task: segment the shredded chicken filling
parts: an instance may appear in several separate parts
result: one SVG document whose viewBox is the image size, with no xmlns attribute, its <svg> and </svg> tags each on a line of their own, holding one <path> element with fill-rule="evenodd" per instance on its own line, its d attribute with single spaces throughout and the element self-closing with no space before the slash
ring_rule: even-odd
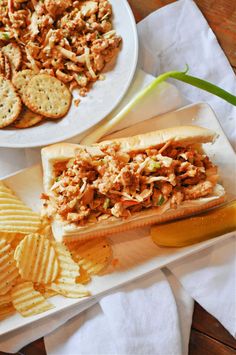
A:
<svg viewBox="0 0 236 355">
<path fill-rule="evenodd" d="M 99 79 L 99 75 L 106 63 L 110 62 L 113 57 L 118 53 L 118 49 L 121 42 L 121 37 L 117 35 L 112 26 L 112 7 L 108 0 L 79 1 L 65 0 L 46 0 L 42 1 L 34 0 L 1 0 L 0 5 L 0 48 L 10 42 L 16 42 L 21 48 L 23 55 L 23 59 L 21 69 L 29 68 L 37 72 L 46 72 L 51 75 L 56 77 L 63 82 L 69 85 L 71 90 L 76 88 L 80 89 L 80 95 L 85 96 L 92 83 Z"/>
<path fill-rule="evenodd" d="M 83 149 L 76 158 L 68 162 L 60 162 L 54 165 L 54 171 L 57 179 L 51 189 L 54 195 L 53 199 L 57 213 L 65 220 L 81 225 L 88 223 L 116 217 L 126 218 L 139 211 L 154 207 L 158 208 L 170 200 L 170 207 L 175 208 L 185 200 L 192 200 L 207 196 L 212 194 L 217 181 L 217 167 L 212 164 L 208 157 L 193 146 L 182 147 L 167 145 L 165 149 L 155 147 L 142 151 L 127 153 L 122 153 L 118 146 L 113 145 L 103 149 L 103 156 L 92 156 Z M 47 197 L 44 204 L 48 204 Z"/>
</svg>

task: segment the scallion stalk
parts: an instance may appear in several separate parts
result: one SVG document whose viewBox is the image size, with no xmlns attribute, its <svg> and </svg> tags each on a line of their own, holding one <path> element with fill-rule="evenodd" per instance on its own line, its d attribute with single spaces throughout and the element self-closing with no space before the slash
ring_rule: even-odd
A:
<svg viewBox="0 0 236 355">
<path fill-rule="evenodd" d="M 90 134 L 84 138 L 81 142 L 81 144 L 86 144 L 88 145 L 96 142 L 103 136 L 113 129 L 112 128 L 123 120 L 126 116 L 136 105 L 141 100 L 154 90 L 159 84 L 165 81 L 169 78 L 172 78 L 186 83 L 206 91 L 221 98 L 226 101 L 235 106 L 236 106 L 236 96 L 209 82 L 187 74 L 189 68 L 187 66 L 186 70 L 181 72 L 177 71 L 172 71 L 164 73 L 160 75 L 142 90 L 116 115 L 108 121 L 103 124 Z"/>
</svg>

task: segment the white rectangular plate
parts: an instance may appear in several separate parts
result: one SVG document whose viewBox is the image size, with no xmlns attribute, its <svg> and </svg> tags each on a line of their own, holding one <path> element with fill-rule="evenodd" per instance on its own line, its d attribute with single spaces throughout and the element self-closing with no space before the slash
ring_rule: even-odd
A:
<svg viewBox="0 0 236 355">
<path fill-rule="evenodd" d="M 92 294 L 90 298 L 79 299 L 71 299 L 58 296 L 51 299 L 51 303 L 55 304 L 55 308 L 49 311 L 33 317 L 25 318 L 16 313 L 14 316 L 0 322 L 0 335 L 2 335 L 38 321 L 44 318 L 75 305 L 77 308 L 85 303 L 91 298 L 96 296 L 100 296 L 105 293 L 109 293 L 117 287 L 125 284 L 183 257 L 199 251 L 230 237 L 230 235 L 223 236 L 191 246 L 183 248 L 159 248 L 152 242 L 149 236 L 149 227 L 146 227 L 115 235 L 110 237 L 113 247 L 114 258 L 120 260 L 116 266 L 110 266 L 106 274 L 101 277 L 94 277 L 93 281 L 88 287 Z M 157 117 L 148 120 L 119 132 L 113 134 L 112 137 L 128 136 L 170 126 L 189 125 L 198 125 L 212 129 L 219 133 L 219 138 L 213 145 L 209 144 L 204 145 L 207 153 L 219 167 L 222 180 L 228 194 L 228 198 L 232 199 L 236 197 L 236 191 L 233 171 L 235 171 L 236 165 L 236 161 L 234 152 L 223 132 L 211 108 L 206 104 L 195 104 L 173 112 Z M 35 211 L 39 211 L 41 203 L 39 197 L 43 190 L 42 181 L 42 173 L 40 165 L 18 173 L 4 180 L 8 186 L 14 190 L 21 199 Z"/>
</svg>

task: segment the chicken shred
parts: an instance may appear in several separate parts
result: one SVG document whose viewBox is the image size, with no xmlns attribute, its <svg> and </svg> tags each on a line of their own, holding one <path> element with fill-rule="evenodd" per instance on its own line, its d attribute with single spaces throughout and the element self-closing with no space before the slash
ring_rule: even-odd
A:
<svg viewBox="0 0 236 355">
<path fill-rule="evenodd" d="M 169 144 L 160 154 L 160 149 L 154 148 L 136 152 L 124 153 L 120 150 L 119 145 L 110 145 L 102 149 L 99 155 L 95 156 L 90 155 L 86 150 L 82 148 L 75 159 L 68 161 L 62 161 L 55 164 L 54 169 L 56 179 L 52 189 L 53 196 L 45 198 L 46 202 L 53 199 L 53 206 L 56 206 L 57 213 L 66 221 L 82 225 L 110 218 L 126 218 L 139 211 L 149 208 L 158 208 L 168 201 L 173 209 L 186 200 L 193 200 L 211 195 L 217 182 L 217 167 L 210 161 L 208 157 L 191 146 L 176 146 Z"/>
</svg>

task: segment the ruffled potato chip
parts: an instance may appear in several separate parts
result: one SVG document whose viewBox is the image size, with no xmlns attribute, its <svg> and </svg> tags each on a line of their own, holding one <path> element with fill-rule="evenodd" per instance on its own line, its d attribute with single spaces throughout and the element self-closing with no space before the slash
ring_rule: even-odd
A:
<svg viewBox="0 0 236 355">
<path fill-rule="evenodd" d="M 80 266 L 80 274 L 81 275 L 77 276 L 76 281 L 76 283 L 82 284 L 86 284 L 90 282 L 91 280 L 91 278 L 89 274 L 84 268 Z"/>
<path fill-rule="evenodd" d="M 9 304 L 5 304 L 2 306 L 0 306 L 0 320 L 2 320 L 9 317 L 10 316 L 15 313 L 15 309 L 11 303 Z"/>
<path fill-rule="evenodd" d="M 32 234 L 27 236 L 20 242 L 15 251 L 14 255 L 18 269 L 22 279 L 39 283 L 45 284 L 50 283 L 55 280 L 58 274 L 59 268 L 57 257 L 54 249 L 50 241 L 43 236 L 36 234 Z"/>
<path fill-rule="evenodd" d="M 78 298 L 83 297 L 89 295 L 88 291 L 86 290 L 84 286 L 76 283 L 76 279 L 80 274 L 80 270 L 79 265 L 75 263 L 70 254 L 66 246 L 61 243 L 53 242 L 54 247 L 59 261 L 59 265 L 60 269 L 59 274 L 57 278 L 49 287 L 50 289 L 55 291 L 60 294 L 72 298 Z"/>
<path fill-rule="evenodd" d="M 102 272 L 108 266 L 111 261 L 112 257 L 112 249 L 108 239 L 104 238 L 95 238 L 89 240 L 85 242 L 76 242 L 68 244 L 68 247 L 74 260 L 84 269 L 91 275 L 96 275 Z"/>
<path fill-rule="evenodd" d="M 36 232 L 39 228 L 41 223 L 40 218 L 38 214 L 34 212 L 28 207 L 19 199 L 18 199 L 14 193 L 1 182 L 0 183 L 0 232 L 15 233 L 20 233 L 25 234 L 32 233 Z"/>
<path fill-rule="evenodd" d="M 19 276 L 19 274 L 14 258 L 14 251 L 11 247 L 11 245 L 7 243 L 5 239 L 0 239 L 0 295 L 3 295 L 10 291 L 13 286 L 15 285 L 16 281 Z"/>
<path fill-rule="evenodd" d="M 33 282 L 24 282 L 15 286 L 11 292 L 12 302 L 14 307 L 22 316 L 26 317 L 39 314 L 54 308 L 54 306 L 45 299 L 40 292 L 36 291 L 33 286 Z"/>
<path fill-rule="evenodd" d="M 9 316 L 15 312 L 15 310 L 12 304 L 11 298 L 11 294 L 9 292 L 8 294 L 2 295 L 0 297 L 0 320 L 7 318 Z"/>
</svg>

